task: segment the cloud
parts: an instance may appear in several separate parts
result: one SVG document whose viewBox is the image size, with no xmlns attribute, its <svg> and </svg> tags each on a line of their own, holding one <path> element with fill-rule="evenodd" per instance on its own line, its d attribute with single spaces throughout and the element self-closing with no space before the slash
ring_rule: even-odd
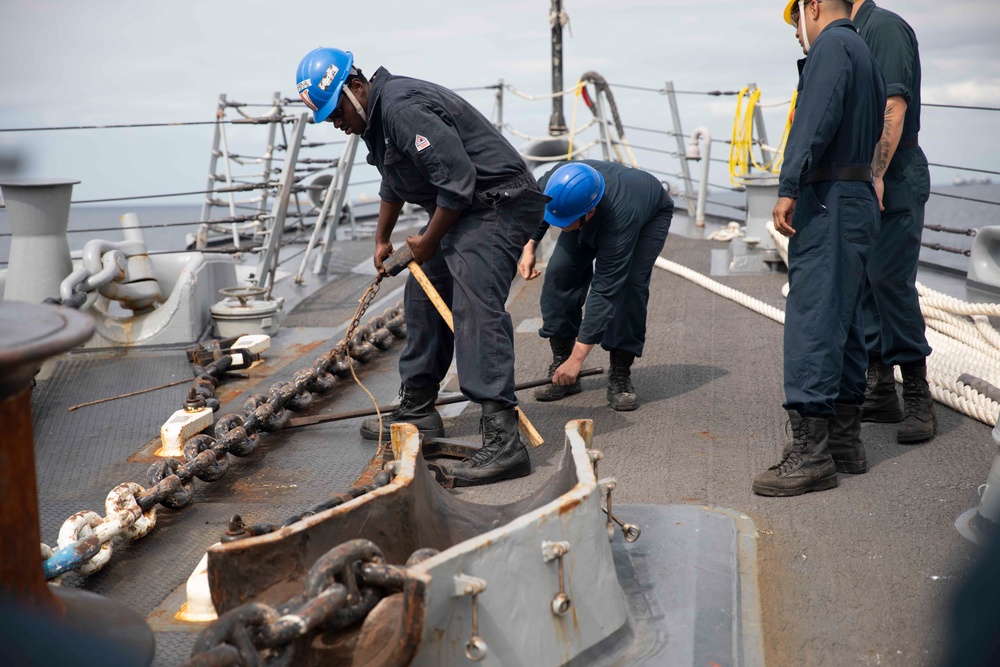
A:
<svg viewBox="0 0 1000 667">
<path fill-rule="evenodd" d="M 989 80 L 977 78 L 961 81 L 936 84 L 922 87 L 922 101 L 926 103 L 941 103 L 976 106 L 1000 106 L 1000 79 Z"/>
</svg>

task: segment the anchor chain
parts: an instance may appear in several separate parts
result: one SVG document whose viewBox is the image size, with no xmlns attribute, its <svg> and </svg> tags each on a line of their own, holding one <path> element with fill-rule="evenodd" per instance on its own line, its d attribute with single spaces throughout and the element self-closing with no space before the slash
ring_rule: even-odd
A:
<svg viewBox="0 0 1000 667">
<path fill-rule="evenodd" d="M 310 569 L 303 584 L 303 592 L 277 607 L 255 602 L 244 604 L 225 613 L 203 630 L 196 641 L 186 667 L 220 667 L 224 665 L 283 667 L 294 660 L 294 645 L 302 638 L 347 627 L 362 621 L 382 598 L 402 590 L 408 576 L 406 568 L 385 563 L 382 550 L 370 540 L 356 539 L 338 545 L 320 557 Z"/>
<path fill-rule="evenodd" d="M 345 492 L 332 494 L 324 500 L 287 519 L 280 524 L 259 523 L 250 525 L 246 525 L 240 515 L 236 514 L 231 517 L 228 529 L 222 537 L 220 541 L 224 543 L 275 532 L 281 528 L 292 525 L 308 517 L 335 507 L 387 485 L 392 479 L 392 474 L 386 470 L 375 476 L 371 484 L 355 486 Z"/>
<path fill-rule="evenodd" d="M 107 497 L 105 518 L 92 511 L 78 512 L 65 521 L 59 533 L 59 558 L 53 555 L 43 559 L 43 568 L 50 579 L 74 570 L 87 574 L 95 572 L 111 559 L 113 539 L 120 536 L 133 540 L 143 537 L 155 526 L 157 504 L 176 510 L 194 501 L 193 482 L 195 478 L 208 482 L 221 478 L 228 469 L 230 454 L 241 457 L 250 456 L 259 444 L 261 432 L 272 433 L 281 429 L 289 418 L 289 411 L 300 411 L 310 404 L 314 395 L 329 392 L 338 380 L 352 375 L 351 361 L 365 363 L 390 346 L 393 339 L 405 337 L 405 324 L 400 303 L 373 317 L 363 327 L 360 321 L 377 294 L 382 277 L 379 276 L 366 291 L 344 337 L 336 347 L 319 357 L 311 367 L 298 371 L 290 382 L 284 381 L 273 384 L 267 394 L 254 394 L 243 404 L 242 413 L 232 413 L 219 418 L 214 427 L 214 436 L 199 434 L 187 440 L 184 447 L 184 461 L 172 458 L 156 462 L 147 471 L 147 488 L 132 482 L 116 486 Z M 102 545 L 95 555 L 91 538 L 97 535 Z M 221 377 L 225 370 L 225 363 L 215 366 Z M 53 550 L 43 544 L 43 554 Z M 205 368 L 210 378 L 215 376 Z"/>
</svg>

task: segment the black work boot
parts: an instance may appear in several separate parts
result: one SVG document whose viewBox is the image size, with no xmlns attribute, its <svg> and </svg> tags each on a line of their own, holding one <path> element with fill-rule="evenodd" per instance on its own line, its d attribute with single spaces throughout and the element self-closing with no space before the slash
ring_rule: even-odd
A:
<svg viewBox="0 0 1000 667">
<path fill-rule="evenodd" d="M 903 419 L 903 414 L 896 391 L 893 367 L 883 363 L 881 359 L 871 359 L 867 371 L 867 382 L 865 400 L 862 406 L 862 422 L 897 423 Z"/>
<path fill-rule="evenodd" d="M 829 419 L 829 452 L 834 461 L 838 472 L 853 474 L 859 474 L 867 472 L 868 468 L 865 449 L 860 437 L 861 427 L 861 406 L 835 403 L 835 416 Z"/>
<path fill-rule="evenodd" d="M 936 429 L 936 416 L 932 398 L 926 378 L 926 366 L 924 361 L 916 364 L 901 365 L 901 370 L 903 377 L 903 390 L 904 418 L 897 432 L 897 442 L 904 444 L 911 444 L 925 441 L 934 437 Z"/>
<path fill-rule="evenodd" d="M 435 460 L 436 465 L 446 475 L 453 478 L 455 487 L 472 486 L 486 484 L 525 476 L 531 473 L 531 465 L 528 452 L 520 436 L 517 413 L 514 408 L 503 409 L 499 403 L 483 402 L 482 407 L 481 429 L 483 436 L 483 445 L 472 457 L 459 461 Z"/>
<path fill-rule="evenodd" d="M 391 423 L 409 423 L 415 425 L 422 434 L 431 437 L 443 437 L 445 432 L 442 419 L 434 406 L 438 396 L 439 384 L 434 384 L 424 388 L 412 389 L 401 385 L 399 395 L 400 399 L 399 404 L 392 412 L 383 415 L 382 421 L 383 431 L 383 438 L 388 439 Z M 379 421 L 377 417 L 363 420 L 360 430 L 361 436 L 369 440 L 377 440 L 379 436 Z"/>
<path fill-rule="evenodd" d="M 564 386 L 551 383 L 535 389 L 534 394 L 535 400 L 544 402 L 559 400 L 567 396 L 582 392 L 579 377 L 573 384 Z M 547 377 L 551 379 L 554 373 L 571 355 L 575 342 L 575 338 L 561 338 L 553 337 L 548 340 L 553 353 L 553 360 L 547 371 Z"/>
<path fill-rule="evenodd" d="M 756 477 L 752 486 L 754 493 L 766 496 L 791 496 L 833 488 L 838 485 L 837 469 L 828 449 L 829 427 L 829 418 L 817 417 L 802 417 L 797 411 L 788 410 L 794 439 L 779 463 Z"/>
<path fill-rule="evenodd" d="M 610 350 L 611 367 L 608 380 L 607 399 L 610 406 L 617 411 L 632 411 L 638 407 L 637 398 L 630 377 L 630 369 L 635 358 L 634 354 L 620 350 Z"/>
</svg>

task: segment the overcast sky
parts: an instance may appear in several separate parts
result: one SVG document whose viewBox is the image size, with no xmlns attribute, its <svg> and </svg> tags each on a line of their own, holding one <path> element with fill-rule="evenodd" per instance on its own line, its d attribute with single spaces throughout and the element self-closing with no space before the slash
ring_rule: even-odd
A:
<svg viewBox="0 0 1000 667">
<path fill-rule="evenodd" d="M 358 64 L 369 74 L 382 64 L 391 71 L 458 87 L 494 84 L 500 78 L 528 93 L 549 91 L 549 0 L 368 0 L 351 4 L 343 2 L 233 0 L 149 2 L 98 0 L 0 0 L 0 128 L 212 120 L 219 93 L 244 102 L 267 102 L 275 91 L 293 95 L 297 62 L 317 45 L 353 50 Z M 796 83 L 795 61 L 801 54 L 790 27 L 781 20 L 783 1 L 564 0 L 571 22 L 565 37 L 566 87 L 589 69 L 602 74 L 610 83 L 658 88 L 670 79 L 680 91 L 735 90 L 753 80 L 763 89 L 762 103 L 777 104 L 788 99 Z M 80 178 L 73 199 L 127 196 L 203 189 L 208 163 L 212 126 L 182 128 L 0 133 L 0 154 L 22 156 L 24 176 Z M 954 2 L 885 0 L 881 5 L 900 13 L 913 25 L 921 45 L 924 102 L 1000 106 L 1000 10 L 995 0 L 958 0 Z M 943 110 L 924 109 L 921 139 L 931 162 L 1000 170 L 1000 112 Z M 685 94 L 678 99 L 685 131 L 707 125 L 715 138 L 729 138 L 736 99 Z M 615 91 L 625 125 L 669 129 L 667 98 L 653 92 Z M 526 102 L 506 94 L 504 119 L 526 134 L 545 134 L 550 110 L 549 102 Z M 635 145 L 675 151 L 672 137 L 634 131 L 628 136 Z M 640 165 L 675 172 L 678 164 L 657 152 L 636 150 Z M 767 108 L 768 139 L 779 140 L 787 108 Z M 310 141 L 330 141 L 342 138 L 330 125 L 307 129 Z M 491 91 L 463 93 L 488 115 L 492 107 Z M 934 182 L 949 183 L 957 172 L 932 168 Z M 724 164 L 715 166 L 712 181 L 727 183 Z M 263 129 L 247 130 L 257 146 L 264 146 Z M 572 98 L 566 100 L 566 118 L 571 121 Z M 726 157 L 720 143 L 713 156 Z"/>
</svg>

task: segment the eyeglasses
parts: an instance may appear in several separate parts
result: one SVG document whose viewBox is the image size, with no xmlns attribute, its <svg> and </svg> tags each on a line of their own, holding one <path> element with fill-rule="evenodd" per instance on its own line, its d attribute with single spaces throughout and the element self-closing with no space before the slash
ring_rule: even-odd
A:
<svg viewBox="0 0 1000 667">
<path fill-rule="evenodd" d="M 792 23 L 797 27 L 798 27 L 800 12 L 799 5 L 797 2 L 793 7 L 790 13 L 790 18 L 792 19 Z M 803 5 L 803 7 L 811 3 L 813 0 L 807 0 Z"/>
<path fill-rule="evenodd" d="M 343 98 L 343 91 L 338 100 L 338 104 L 327 118 L 325 122 L 331 122 L 331 123 L 344 117 L 344 111 L 341 105 Z"/>
</svg>

